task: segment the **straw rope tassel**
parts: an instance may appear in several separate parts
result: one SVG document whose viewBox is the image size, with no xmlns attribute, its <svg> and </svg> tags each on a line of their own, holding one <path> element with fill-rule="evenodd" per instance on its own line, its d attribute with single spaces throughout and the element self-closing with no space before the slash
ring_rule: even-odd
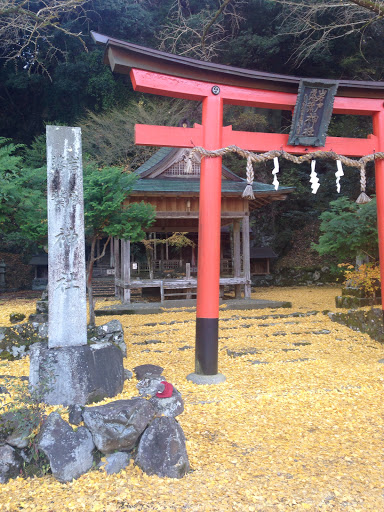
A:
<svg viewBox="0 0 384 512">
<path fill-rule="evenodd" d="M 360 184 L 361 192 L 359 196 L 356 201 L 357 204 L 365 204 L 371 201 L 371 198 L 367 195 L 365 191 L 366 189 L 366 173 L 365 166 L 363 163 L 360 168 Z"/>
<path fill-rule="evenodd" d="M 254 199 L 253 187 L 254 173 L 252 162 L 252 160 L 250 156 L 248 156 L 247 159 L 246 173 L 247 179 L 247 184 L 243 192 L 242 196 L 243 198 Z"/>
</svg>

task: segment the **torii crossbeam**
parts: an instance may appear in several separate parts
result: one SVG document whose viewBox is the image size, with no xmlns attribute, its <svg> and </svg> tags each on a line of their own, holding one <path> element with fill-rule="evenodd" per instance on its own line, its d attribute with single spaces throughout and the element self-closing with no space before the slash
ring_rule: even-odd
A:
<svg viewBox="0 0 384 512">
<path fill-rule="evenodd" d="M 187 147 L 201 146 L 210 151 L 231 145 L 258 152 L 281 149 L 291 153 L 301 154 L 311 151 L 310 147 L 288 145 L 288 135 L 268 133 L 233 131 L 231 126 L 223 127 L 223 104 L 230 104 L 292 111 L 296 103 L 297 92 L 292 92 L 298 85 L 299 79 L 215 65 L 180 57 L 109 38 L 100 34 L 93 33 L 94 40 L 107 46 L 105 62 L 111 65 L 113 71 L 130 74 L 134 90 L 154 94 L 202 102 L 202 125 L 195 124 L 193 128 L 184 128 L 144 125 L 136 125 L 135 142 L 140 145 Z M 218 375 L 218 342 L 221 196 L 221 157 L 202 158 L 200 180 L 198 270 L 196 325 L 196 342 L 195 375 L 202 377 L 198 382 L 204 382 L 204 377 Z M 324 147 L 312 149 L 330 151 L 347 156 L 358 157 L 375 152 L 384 151 L 384 83 L 341 81 L 338 94 L 334 101 L 333 113 L 371 116 L 373 120 L 373 134 L 365 138 L 328 137 Z M 381 280 L 384 284 L 384 160 L 375 162 L 379 239 L 379 251 L 381 264 Z"/>
</svg>

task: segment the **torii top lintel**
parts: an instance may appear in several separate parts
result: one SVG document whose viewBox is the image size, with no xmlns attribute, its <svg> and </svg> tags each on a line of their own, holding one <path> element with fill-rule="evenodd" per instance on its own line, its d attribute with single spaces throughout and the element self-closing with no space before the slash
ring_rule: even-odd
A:
<svg viewBox="0 0 384 512">
<path fill-rule="evenodd" d="M 98 43 L 106 46 L 104 61 L 117 73 L 130 74 L 133 86 L 136 91 L 200 101 L 212 96 L 212 87 L 219 84 L 220 92 L 217 98 L 223 104 L 233 104 L 292 111 L 295 105 L 300 78 L 296 77 L 256 71 L 210 63 L 171 54 L 148 48 L 92 32 L 93 39 Z M 373 115 L 383 111 L 384 82 L 375 82 L 340 80 L 337 95 L 334 102 L 333 114 Z M 136 125 L 136 144 L 143 145 L 169 146 L 171 140 L 174 147 L 190 147 L 203 145 L 203 127 L 199 125 L 189 128 L 164 127 L 144 125 Z M 288 146 L 288 135 L 280 134 L 233 131 L 231 126 L 222 127 L 221 140 L 222 146 L 235 145 L 252 151 L 264 151 L 280 149 L 299 154 L 306 152 L 308 148 L 301 146 Z M 367 139 L 339 137 L 328 137 L 323 149 L 350 156 L 360 156 L 382 150 L 376 135 L 370 135 Z"/>
</svg>

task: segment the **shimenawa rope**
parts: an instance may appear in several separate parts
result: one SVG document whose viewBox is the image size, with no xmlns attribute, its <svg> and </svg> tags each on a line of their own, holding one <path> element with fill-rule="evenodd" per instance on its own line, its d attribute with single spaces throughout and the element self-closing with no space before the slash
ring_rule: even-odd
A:
<svg viewBox="0 0 384 512">
<path fill-rule="evenodd" d="M 360 169 L 360 183 L 361 193 L 356 201 L 359 204 L 367 203 L 371 200 L 365 192 L 366 188 L 366 174 L 365 169 L 367 163 L 376 159 L 384 159 L 384 152 L 380 152 L 368 155 L 356 160 L 337 154 L 332 151 L 324 151 L 320 150 L 304 154 L 297 157 L 283 150 L 274 150 L 258 154 L 242 149 L 234 145 L 214 150 L 207 150 L 201 147 L 197 146 L 192 149 L 186 160 L 186 169 L 190 169 L 192 165 L 192 157 L 194 153 L 198 153 L 202 156 L 209 157 L 215 157 L 222 156 L 228 153 L 236 153 L 247 159 L 246 173 L 247 177 L 247 184 L 242 195 L 245 198 L 254 199 L 253 188 L 254 173 L 253 166 L 253 162 L 263 162 L 271 160 L 277 157 L 283 158 L 295 164 L 300 164 L 317 159 L 329 159 L 338 160 L 343 164 L 350 167 L 355 167 Z"/>
</svg>

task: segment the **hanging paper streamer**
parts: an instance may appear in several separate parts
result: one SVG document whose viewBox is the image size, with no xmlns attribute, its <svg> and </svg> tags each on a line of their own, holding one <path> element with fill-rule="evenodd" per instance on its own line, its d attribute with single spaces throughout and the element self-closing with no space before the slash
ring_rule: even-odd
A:
<svg viewBox="0 0 384 512">
<path fill-rule="evenodd" d="M 186 174 L 191 174 L 193 170 L 192 161 L 192 152 L 189 152 L 189 154 L 185 156 L 184 161 L 185 163 L 184 170 Z"/>
<path fill-rule="evenodd" d="M 312 193 L 315 194 L 316 194 L 320 186 L 319 180 L 317 176 L 317 174 L 315 170 L 316 162 L 315 160 L 311 160 L 311 170 L 310 181 L 312 188 Z"/>
<path fill-rule="evenodd" d="M 337 168 L 337 170 L 335 174 L 336 178 L 336 188 L 338 193 L 340 193 L 340 178 L 345 175 L 344 174 L 341 161 L 340 160 L 336 160 Z"/>
<path fill-rule="evenodd" d="M 278 190 L 279 184 L 279 182 L 276 175 L 279 173 L 279 164 L 278 157 L 274 157 L 274 168 L 272 171 L 272 173 L 274 177 L 272 182 L 275 188 L 275 190 Z"/>
</svg>

